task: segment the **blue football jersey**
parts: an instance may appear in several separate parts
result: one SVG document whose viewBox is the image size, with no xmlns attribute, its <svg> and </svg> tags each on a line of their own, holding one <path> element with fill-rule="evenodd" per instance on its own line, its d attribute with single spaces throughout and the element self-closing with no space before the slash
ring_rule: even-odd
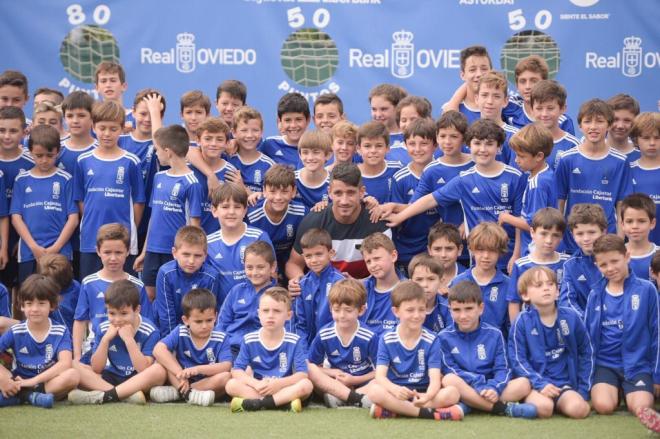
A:
<svg viewBox="0 0 660 439">
<path fill-rule="evenodd" d="M 439 342 L 436 336 L 424 327 L 417 342 L 412 348 L 406 347 L 401 340 L 398 331 L 398 326 L 382 335 L 379 342 L 377 357 L 377 366 L 388 366 L 387 377 L 392 383 L 413 389 L 425 391 L 429 384 L 429 369 L 441 369 L 441 359 Z"/>
<path fill-rule="evenodd" d="M 50 322 L 50 327 L 45 338 L 40 341 L 35 340 L 29 329 L 27 320 L 13 326 L 0 337 L 0 352 L 4 352 L 9 349 L 13 350 L 14 360 L 13 374 L 28 379 L 40 374 L 57 363 L 60 352 L 65 351 L 72 351 L 72 345 L 71 336 L 66 326 Z"/>
<path fill-rule="evenodd" d="M 80 149 L 73 149 L 67 145 L 71 140 L 65 140 L 61 142 L 61 147 L 56 165 L 61 169 L 72 175 L 74 175 L 78 157 L 83 154 L 96 148 L 98 144 L 97 140 L 94 139 L 92 143 L 89 145 Z"/>
<path fill-rule="evenodd" d="M 393 329 L 398 322 L 398 318 L 394 314 L 392 310 L 391 293 L 395 287 L 386 291 L 381 291 L 376 288 L 376 279 L 372 276 L 369 277 L 363 281 L 367 294 L 367 300 L 366 311 L 360 318 L 370 329 L 379 334 Z"/>
<path fill-rule="evenodd" d="M 574 136 L 569 133 L 565 133 L 563 137 L 553 142 L 553 149 L 550 156 L 546 157 L 546 161 L 549 166 L 554 170 L 556 169 L 559 159 L 560 155 L 566 151 L 578 146 L 579 146 L 580 142 L 578 138 Z"/>
<path fill-rule="evenodd" d="M 337 331 L 335 322 L 331 322 L 322 328 L 314 338 L 310 346 L 308 358 L 310 363 L 321 366 L 327 358 L 331 369 L 338 369 L 353 376 L 362 376 L 373 371 L 377 356 L 379 339 L 375 333 L 363 327 L 359 324 L 348 343 L 344 344 Z"/>
<path fill-rule="evenodd" d="M 610 149 L 604 156 L 595 159 L 587 157 L 576 147 L 561 154 L 555 173 L 558 190 L 558 200 L 565 200 L 565 216 L 569 215 L 573 206 L 582 203 L 596 203 L 601 205 L 605 212 L 608 223 L 608 233 L 616 233 L 616 204 L 632 192 L 632 181 L 630 175 L 630 167 L 624 155 Z M 572 252 L 576 250 L 577 246 L 570 235 L 566 235 L 565 243 L 568 251 Z"/>
<path fill-rule="evenodd" d="M 73 280 L 71 284 L 66 288 L 59 292 L 59 300 L 57 308 L 53 311 L 51 311 L 50 316 L 53 322 L 60 324 L 66 325 L 70 332 L 72 333 L 73 327 L 74 316 L 80 292 L 81 286 L 77 280 Z"/>
<path fill-rule="evenodd" d="M 437 333 L 449 326 L 453 323 L 448 302 L 447 297 L 439 294 L 436 294 L 434 306 L 431 310 L 427 310 L 427 314 L 423 326 L 430 331 Z"/>
<path fill-rule="evenodd" d="M 283 136 L 269 136 L 259 145 L 259 150 L 273 161 L 278 164 L 286 165 L 295 169 L 300 169 L 302 165 L 297 145 L 290 145 L 285 141 Z"/>
<path fill-rule="evenodd" d="M 532 221 L 534 216 L 538 210 L 547 207 L 557 208 L 558 206 L 555 177 L 553 172 L 547 164 L 546 167 L 540 171 L 533 177 L 526 173 L 527 180 L 527 184 L 523 194 L 522 203 L 521 216 L 531 228 Z M 530 246 L 532 243 L 530 232 L 525 231 L 521 231 L 521 255 L 525 256 L 531 251 Z"/>
<path fill-rule="evenodd" d="M 505 133 L 505 139 L 497 155 L 496 154 L 496 159 L 517 169 L 518 169 L 517 165 L 515 162 L 515 152 L 510 148 L 509 142 L 512 136 L 519 131 L 517 127 L 504 123 L 502 127 Z"/>
<path fill-rule="evenodd" d="M 253 192 L 262 192 L 265 173 L 276 163 L 270 158 L 264 154 L 252 162 L 245 162 L 238 153 L 229 158 L 230 163 L 237 169 L 240 171 L 243 182 L 246 187 Z"/>
<path fill-rule="evenodd" d="M 506 334 L 509 326 L 508 311 L 507 293 L 511 279 L 498 269 L 493 278 L 485 284 L 479 283 L 473 275 L 472 269 L 465 271 L 453 279 L 449 286 L 451 287 L 463 281 L 469 281 L 477 284 L 481 290 L 484 306 L 484 310 L 480 321 L 489 324 Z"/>
<path fill-rule="evenodd" d="M 290 202 L 286 212 L 282 218 L 277 222 L 273 222 L 268 215 L 265 207 L 268 201 L 263 198 L 257 205 L 250 209 L 247 215 L 247 223 L 267 233 L 274 247 L 279 271 L 283 273 L 285 264 L 288 260 L 294 243 L 298 226 L 308 211 L 303 204 L 294 201 Z"/>
<path fill-rule="evenodd" d="M 479 223 L 488 221 L 498 223 L 499 213 L 506 212 L 519 217 L 522 207 L 522 197 L 526 181 L 522 176 L 521 172 L 507 165 L 496 175 L 486 175 L 480 174 L 476 166 L 468 170 L 461 172 L 458 177 L 453 179 L 443 187 L 433 192 L 433 196 L 438 204 L 443 207 L 460 203 L 465 216 L 466 236 Z M 508 225 L 503 226 L 509 237 L 509 254 L 513 250 L 515 239 L 515 229 Z M 499 268 L 506 267 L 508 258 L 506 254 L 498 263 Z"/>
<path fill-rule="evenodd" d="M 150 225 L 147 237 L 147 251 L 157 253 L 171 253 L 177 231 L 182 227 L 190 223 L 191 218 L 201 218 L 203 197 L 200 185 L 192 171 L 182 175 L 173 175 L 170 170 L 158 172 L 154 179 L 154 186 L 150 201 L 151 213 Z"/>
<path fill-rule="evenodd" d="M 509 286 L 506 293 L 507 301 L 511 302 L 520 303 L 521 299 L 517 286 L 520 277 L 528 270 L 537 266 L 544 266 L 556 273 L 557 279 L 557 285 L 561 284 L 563 276 L 565 262 L 571 258 L 570 255 L 562 253 L 557 253 L 555 261 L 547 262 L 540 262 L 533 259 L 531 255 L 524 256 L 516 260 L 511 271 Z"/>
<path fill-rule="evenodd" d="M 106 370 L 116 375 L 127 377 L 137 372 L 134 367 L 124 341 L 118 334 L 110 342 L 108 346 Z M 152 356 L 154 347 L 160 338 L 160 334 L 153 323 L 149 319 L 140 318 L 140 322 L 135 332 L 134 338 L 142 354 L 146 356 Z M 106 320 L 100 323 L 95 331 L 95 349 L 98 347 L 101 340 L 109 328 L 110 322 Z"/>
<path fill-rule="evenodd" d="M 0 317 L 11 317 L 12 314 L 11 309 L 11 300 L 9 296 L 9 293 L 6 287 L 0 282 Z"/>
<path fill-rule="evenodd" d="M 362 174 L 362 181 L 366 189 L 366 193 L 365 196 L 373 196 L 381 204 L 391 201 L 392 190 L 394 175 L 402 166 L 400 162 L 386 161 L 384 170 L 377 175 L 369 176 Z"/>
<path fill-rule="evenodd" d="M 307 373 L 306 353 L 303 340 L 296 334 L 285 332 L 282 340 L 277 347 L 270 349 L 261 342 L 260 330 L 248 334 L 244 336 L 238 356 L 234 362 L 233 369 L 246 370 L 250 365 L 255 379 L 274 378 L 283 378 L 299 372 Z"/>
<path fill-rule="evenodd" d="M 654 168 L 647 168 L 642 166 L 638 161 L 631 162 L 631 176 L 633 192 L 640 192 L 649 195 L 656 205 L 656 220 L 660 219 L 660 183 L 660 167 Z M 649 240 L 660 246 L 660 225 L 657 225 L 650 233 Z"/>
<path fill-rule="evenodd" d="M 244 256 L 245 248 L 251 243 L 259 240 L 264 241 L 272 246 L 272 243 L 267 233 L 255 227 L 246 225 L 244 234 L 234 243 L 228 244 L 224 241 L 221 230 L 212 234 L 207 236 L 208 246 L 208 260 L 211 264 L 220 274 L 220 288 L 223 294 L 227 294 L 232 287 L 237 284 L 246 280 L 244 268 Z"/>
<path fill-rule="evenodd" d="M 201 187 L 202 209 L 200 224 L 206 233 L 207 235 L 215 232 L 220 229 L 218 219 L 214 218 L 211 212 L 212 207 L 208 193 L 208 184 L 207 177 L 199 170 L 195 167 L 191 166 L 195 176 Z M 220 182 L 224 182 L 226 173 L 232 171 L 238 171 L 232 164 L 226 161 L 219 169 L 215 170 L 215 174 Z"/>
<path fill-rule="evenodd" d="M 521 128 L 535 121 L 531 117 L 526 111 L 524 107 L 522 98 L 519 96 L 511 96 L 508 104 L 502 112 L 504 121 L 520 129 Z M 560 116 L 558 120 L 559 127 L 570 134 L 575 135 L 574 125 L 572 119 L 565 113 Z"/>
<path fill-rule="evenodd" d="M 21 216 L 33 239 L 42 247 L 47 248 L 56 242 L 71 214 L 77 214 L 78 209 L 73 200 L 73 185 L 72 176 L 64 171 L 57 169 L 49 176 L 35 176 L 29 170 L 16 176 L 11 204 L 10 214 Z M 29 247 L 21 238 L 19 245 L 18 254 L 18 262 L 34 261 L 35 257 Z M 69 241 L 61 248 L 60 253 L 71 259 L 72 255 L 72 249 Z"/>
<path fill-rule="evenodd" d="M 202 365 L 214 364 L 232 361 L 232 354 L 228 339 L 224 333 L 216 328 L 211 333 L 207 341 L 202 346 L 197 347 L 193 341 L 189 330 L 186 325 L 180 324 L 171 331 L 161 342 L 174 354 L 180 365 L 184 369 Z"/>
<path fill-rule="evenodd" d="M 468 126 L 477 120 L 481 119 L 481 114 L 478 108 L 472 108 L 468 106 L 465 102 L 461 102 L 459 105 L 458 111 L 463 114 L 467 118 Z"/>
<path fill-rule="evenodd" d="M 74 319 L 80 321 L 89 321 L 91 329 L 96 328 L 103 322 L 107 320 L 107 310 L 105 304 L 105 292 L 112 282 L 102 278 L 98 272 L 84 278 L 82 282 L 79 296 L 74 316 Z M 127 279 L 131 281 L 140 291 L 140 303 L 141 307 L 140 314 L 151 321 L 153 317 L 152 307 L 143 284 L 140 280 L 132 276 L 128 275 Z"/>
<path fill-rule="evenodd" d="M 398 253 L 398 260 L 403 263 L 407 263 L 416 255 L 426 250 L 427 244 L 427 238 L 426 234 L 421 232 L 430 229 L 440 218 L 437 208 L 433 208 L 425 212 L 409 219 L 394 230 L 393 237 Z M 409 204 L 413 198 L 416 189 L 419 185 L 420 177 L 414 174 L 413 170 L 407 165 L 394 174 L 394 181 L 392 190 L 391 201 L 395 203 L 404 204 Z"/>
<path fill-rule="evenodd" d="M 460 165 L 451 165 L 444 163 L 441 159 L 436 159 L 425 167 L 415 190 L 411 203 L 424 196 L 441 188 L 454 178 L 458 176 L 461 172 L 471 168 L 475 165 L 472 160 Z M 464 219 L 463 212 L 460 204 L 454 204 L 447 206 L 438 206 L 437 208 L 443 222 L 453 224 L 458 226 L 463 223 Z"/>
<path fill-rule="evenodd" d="M 631 255 L 629 264 L 631 269 L 638 279 L 651 280 L 650 275 L 650 268 L 651 262 L 656 251 L 660 250 L 660 246 L 653 244 L 652 249 L 644 255 L 640 255 L 636 256 Z"/>
<path fill-rule="evenodd" d="M 301 170 L 295 170 L 296 184 L 296 194 L 294 200 L 303 204 L 308 210 L 321 201 L 328 201 L 329 172 L 327 178 L 319 185 L 315 187 L 307 186 L 303 181 L 301 177 Z"/>
<path fill-rule="evenodd" d="M 16 177 L 21 173 L 30 170 L 34 166 L 34 162 L 27 150 L 23 150 L 21 154 L 15 158 L 10 160 L 0 159 L 0 171 L 2 171 L 2 177 L 4 181 L 7 203 L 11 203 L 12 193 L 13 188 Z"/>
<path fill-rule="evenodd" d="M 145 186 L 148 177 L 151 173 L 152 166 L 157 166 L 154 160 L 154 150 L 153 139 L 149 139 L 141 141 L 134 138 L 132 134 L 121 135 L 118 141 L 119 147 L 133 154 L 139 158 L 142 177 L 145 182 Z"/>
<path fill-rule="evenodd" d="M 96 253 L 96 233 L 102 225 L 115 222 L 124 225 L 131 233 L 131 254 L 137 254 L 137 234 L 134 216 L 133 203 L 145 203 L 145 194 L 143 181 L 140 170 L 140 163 L 138 157 L 130 153 L 126 152 L 116 159 L 102 159 L 96 156 L 95 149 L 79 156 L 74 176 L 74 201 L 83 201 L 84 209 L 80 227 L 80 252 Z"/>
<path fill-rule="evenodd" d="M 389 133 L 389 144 L 390 150 L 386 154 L 385 159 L 388 161 L 398 161 L 404 166 L 410 163 L 412 160 L 407 150 L 405 143 L 404 132 L 400 132 L 396 133 Z"/>
</svg>

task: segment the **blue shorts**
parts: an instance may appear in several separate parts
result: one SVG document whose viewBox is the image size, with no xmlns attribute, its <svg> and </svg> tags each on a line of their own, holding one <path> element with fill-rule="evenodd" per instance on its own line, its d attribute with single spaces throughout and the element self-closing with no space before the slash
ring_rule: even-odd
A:
<svg viewBox="0 0 660 439">
<path fill-rule="evenodd" d="M 643 373 L 633 376 L 630 380 L 626 380 L 622 372 L 614 369 L 601 366 L 596 366 L 593 382 L 593 385 L 603 383 L 611 385 L 618 389 L 622 389 L 625 397 L 630 393 L 638 391 L 645 391 L 654 394 L 654 382 L 651 374 Z"/>
<path fill-rule="evenodd" d="M 22 284 L 30 275 L 36 272 L 36 260 L 32 260 L 18 263 L 18 285 Z"/>
<path fill-rule="evenodd" d="M 113 386 L 117 386 L 123 383 L 129 379 L 137 375 L 137 371 L 128 376 L 120 375 L 115 374 L 109 371 L 104 369 L 101 374 L 102 379 Z"/>
<path fill-rule="evenodd" d="M 161 266 L 174 259 L 172 253 L 156 253 L 147 251 L 144 259 L 142 275 L 142 280 L 145 286 L 149 286 L 152 287 L 156 285 L 156 280 L 158 271 Z"/>
</svg>

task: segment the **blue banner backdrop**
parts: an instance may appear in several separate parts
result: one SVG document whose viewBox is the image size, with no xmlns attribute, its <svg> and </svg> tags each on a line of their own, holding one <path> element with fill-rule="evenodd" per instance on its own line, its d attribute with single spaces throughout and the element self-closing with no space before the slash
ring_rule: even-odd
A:
<svg viewBox="0 0 660 439">
<path fill-rule="evenodd" d="M 398 83 L 413 94 L 427 96 L 434 105 L 434 116 L 460 83 L 459 49 L 476 43 L 487 46 L 496 68 L 507 71 L 511 81 L 516 60 L 533 52 L 547 58 L 553 74 L 569 91 L 568 112 L 574 117 L 581 102 L 593 97 L 607 98 L 622 91 L 638 98 L 644 111 L 656 110 L 660 92 L 660 5 L 654 0 L 284 0 L 163 1 L 147 0 L 77 1 L 31 0 L 27 2 L 5 2 L 0 30 L 2 69 L 21 69 L 29 78 L 31 90 L 46 85 L 67 93 L 80 88 L 94 93 L 93 70 L 102 59 L 118 59 L 128 72 L 125 104 L 129 107 L 137 90 L 152 86 L 162 91 L 170 102 L 166 118 L 169 123 L 179 122 L 178 99 L 186 90 L 201 89 L 215 101 L 215 89 L 223 79 L 237 78 L 248 85 L 248 102 L 264 113 L 267 135 L 275 134 L 276 102 L 283 93 L 294 90 L 304 93 L 312 103 L 318 94 L 330 91 L 338 93 L 344 101 L 348 117 L 359 124 L 369 118 L 367 95 L 370 87 L 383 82 Z"/>
</svg>

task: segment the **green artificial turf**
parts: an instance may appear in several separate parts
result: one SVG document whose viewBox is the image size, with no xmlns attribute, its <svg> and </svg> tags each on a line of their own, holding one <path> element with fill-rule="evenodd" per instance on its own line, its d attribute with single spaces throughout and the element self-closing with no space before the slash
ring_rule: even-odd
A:
<svg viewBox="0 0 660 439">
<path fill-rule="evenodd" d="M 394 438 L 415 439 L 428 437 L 477 438 L 500 438 L 517 439 L 530 436 L 535 439 L 578 438 L 582 439 L 625 438 L 650 438 L 649 434 L 636 418 L 623 412 L 610 416 L 591 416 L 585 420 L 577 421 L 556 416 L 549 420 L 525 420 L 496 417 L 474 413 L 461 422 L 441 422 L 413 419 L 372 420 L 366 410 L 309 408 L 299 414 L 284 412 L 230 413 L 227 403 L 208 408 L 176 404 L 137 406 L 119 403 L 100 406 L 72 406 L 60 403 L 50 410 L 25 406 L 0 409 L 0 438 L 133 438 L 199 438 L 203 437 L 240 438 L 270 437 L 275 438 Z"/>
</svg>

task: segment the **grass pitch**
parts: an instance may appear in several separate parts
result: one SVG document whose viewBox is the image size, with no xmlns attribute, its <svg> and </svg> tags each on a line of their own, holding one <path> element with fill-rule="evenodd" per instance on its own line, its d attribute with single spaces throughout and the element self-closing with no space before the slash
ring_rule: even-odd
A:
<svg viewBox="0 0 660 439">
<path fill-rule="evenodd" d="M 547 420 L 523 420 L 497 417 L 481 414 L 471 414 L 463 422 L 441 422 L 413 419 L 370 420 L 367 410 L 355 409 L 330 409 L 311 407 L 298 414 L 284 412 L 230 413 L 228 404 L 219 404 L 209 408 L 195 407 L 184 404 L 170 404 L 139 406 L 118 403 L 101 406 L 70 406 L 64 402 L 49 410 L 25 406 L 0 409 L 0 438 L 68 438 L 83 437 L 106 438 L 207 438 L 212 437 L 235 438 L 372 438 L 399 438 L 414 439 L 430 437 L 478 438 L 489 439 L 499 438 L 516 439 L 529 437 L 536 439 L 579 438 L 583 439 L 628 438 L 647 438 L 652 437 L 636 418 L 622 411 L 610 416 L 592 415 L 584 420 L 576 421 L 557 416 Z"/>
</svg>

